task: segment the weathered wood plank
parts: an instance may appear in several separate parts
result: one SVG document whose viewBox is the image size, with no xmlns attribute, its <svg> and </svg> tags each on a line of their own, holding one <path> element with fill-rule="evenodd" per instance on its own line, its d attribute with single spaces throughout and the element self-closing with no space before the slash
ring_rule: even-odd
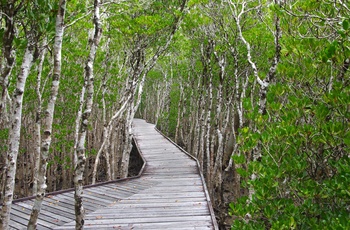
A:
<svg viewBox="0 0 350 230">
<path fill-rule="evenodd" d="M 90 225 L 100 225 L 109 224 L 114 225 L 118 220 L 118 223 L 123 224 L 131 224 L 131 225 L 139 223 L 153 223 L 176 222 L 183 222 L 204 221 L 211 221 L 211 217 L 207 215 L 203 216 L 179 216 L 163 217 L 157 216 L 159 217 L 142 218 L 144 217 L 140 214 L 137 218 L 133 218 L 113 219 L 115 218 L 110 219 L 106 219 L 98 218 L 91 220 L 87 219 L 85 223 L 86 223 L 86 225 L 92 224 Z M 70 223 L 66 225 L 68 226 L 73 224 L 75 223 Z"/>
<path fill-rule="evenodd" d="M 211 221 L 195 221 L 191 222 L 172 222 L 154 223 L 150 223 L 128 224 L 121 224 L 117 223 L 112 225 L 110 224 L 100 225 L 102 224 L 96 225 L 98 224 L 91 224 L 89 223 L 85 225 L 85 229 L 96 229 L 103 230 L 107 229 L 128 230 L 146 230 L 144 229 L 151 230 L 158 230 L 162 229 L 173 230 L 193 230 L 197 229 L 200 230 L 213 229 Z M 54 229 L 75 230 L 74 226 L 60 226 L 62 227 L 60 227 Z"/>
<path fill-rule="evenodd" d="M 165 203 L 163 202 L 173 203 L 178 202 L 176 203 L 185 202 L 206 202 L 206 199 L 202 197 L 201 198 L 185 197 L 180 198 L 176 198 L 170 197 L 172 198 L 166 198 L 148 199 L 142 199 L 142 204 L 143 203 Z M 140 203 L 141 201 L 141 199 L 139 198 L 129 198 L 127 199 L 118 201 L 118 203 L 129 204 L 136 203 Z"/>
<path fill-rule="evenodd" d="M 27 225 L 29 219 L 29 215 L 14 209 L 12 210 L 11 211 L 11 216 L 14 216 L 14 220 L 22 224 Z M 40 218 L 38 221 L 38 225 L 43 226 L 41 227 L 45 228 L 49 229 L 55 225 L 55 219 L 51 218 L 47 216 L 42 216 L 45 218 Z M 61 222 L 60 225 L 63 225 L 64 223 L 65 222 Z"/>
</svg>

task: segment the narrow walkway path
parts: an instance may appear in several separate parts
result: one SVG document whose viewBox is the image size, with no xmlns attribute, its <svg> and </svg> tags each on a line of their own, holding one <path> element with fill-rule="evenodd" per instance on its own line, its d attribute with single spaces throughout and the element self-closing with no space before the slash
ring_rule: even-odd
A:
<svg viewBox="0 0 350 230">
<path fill-rule="evenodd" d="M 197 162 L 183 152 L 154 129 L 154 125 L 147 123 L 143 120 L 135 119 L 133 131 L 137 144 L 147 163 L 143 173 L 140 178 L 84 189 L 84 205 L 87 210 L 85 229 L 188 229 L 218 229 L 202 177 L 198 171 Z M 40 218 L 38 229 L 74 229 L 74 209 L 73 192 L 70 192 L 46 198 Z M 28 200 L 14 204 L 11 219 L 11 226 L 15 229 L 24 229 L 28 219 L 32 201 Z"/>
</svg>

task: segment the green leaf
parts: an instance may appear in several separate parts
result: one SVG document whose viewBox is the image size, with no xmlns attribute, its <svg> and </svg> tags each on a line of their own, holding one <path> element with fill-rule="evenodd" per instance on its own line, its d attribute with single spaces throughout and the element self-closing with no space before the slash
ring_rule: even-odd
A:
<svg viewBox="0 0 350 230">
<path fill-rule="evenodd" d="M 242 154 L 238 155 L 233 155 L 232 158 L 236 164 L 241 164 L 245 163 L 245 156 Z"/>
<path fill-rule="evenodd" d="M 336 43 L 332 43 L 327 50 L 326 54 L 328 58 L 332 58 L 336 51 L 336 45 L 337 45 Z"/>
<path fill-rule="evenodd" d="M 342 24 L 344 30 L 348 30 L 350 26 L 349 20 L 345 19 L 342 23 Z"/>
</svg>

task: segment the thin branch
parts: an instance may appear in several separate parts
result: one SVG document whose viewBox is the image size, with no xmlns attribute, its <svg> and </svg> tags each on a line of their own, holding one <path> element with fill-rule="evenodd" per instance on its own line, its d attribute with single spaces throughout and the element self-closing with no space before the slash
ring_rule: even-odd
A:
<svg viewBox="0 0 350 230">
<path fill-rule="evenodd" d="M 70 23 L 64 26 L 65 29 L 73 25 L 79 21 L 86 17 L 92 13 L 92 10 L 88 11 L 87 13 L 76 19 Z"/>
<path fill-rule="evenodd" d="M 0 11 L 0 14 L 4 15 L 10 20 L 12 20 L 12 18 L 5 13 L 4 13 Z"/>
</svg>

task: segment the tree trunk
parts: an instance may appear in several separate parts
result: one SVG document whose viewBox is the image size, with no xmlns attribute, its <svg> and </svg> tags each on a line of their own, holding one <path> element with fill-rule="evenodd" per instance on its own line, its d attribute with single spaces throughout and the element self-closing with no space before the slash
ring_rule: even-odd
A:
<svg viewBox="0 0 350 230">
<path fill-rule="evenodd" d="M 36 118 L 35 131 L 35 138 L 36 142 L 35 146 L 34 157 L 33 164 L 34 162 L 33 171 L 33 183 L 32 194 L 34 195 L 37 193 L 38 185 L 39 172 L 40 158 L 41 133 L 41 123 L 42 101 L 42 95 L 40 91 L 41 89 L 41 80 L 43 65 L 43 63 L 45 59 L 46 49 L 43 49 L 43 50 L 40 57 L 40 61 L 38 66 L 37 77 L 37 83 L 36 87 L 37 101 L 38 105 L 37 106 Z"/>
<path fill-rule="evenodd" d="M 220 205 L 222 201 L 221 196 L 222 198 L 222 180 L 223 182 L 222 175 L 222 169 L 224 150 L 224 132 L 227 130 L 228 120 L 230 116 L 229 109 L 226 113 L 225 120 L 221 122 L 222 115 L 223 99 L 223 86 L 224 78 L 226 74 L 225 72 L 226 64 L 226 60 L 225 56 L 221 57 L 214 50 L 214 54 L 220 68 L 219 78 L 220 78 L 217 95 L 217 100 L 215 120 L 215 127 L 217 134 L 217 145 L 218 145 L 216 153 L 216 157 L 215 162 L 211 163 L 214 165 L 212 171 L 212 175 L 213 175 L 210 179 L 211 181 L 215 181 L 215 185 L 218 195 L 216 201 Z M 229 103 L 227 103 L 226 107 L 229 108 Z"/>
<path fill-rule="evenodd" d="M 125 140 L 124 145 L 121 162 L 121 172 L 120 174 L 121 178 L 126 178 L 128 175 L 128 170 L 129 164 L 130 154 L 132 147 L 132 129 L 131 124 L 132 126 L 133 112 L 133 104 L 131 101 L 130 104 L 129 104 L 126 116 L 124 135 Z"/>
<path fill-rule="evenodd" d="M 206 103 L 202 99 L 203 96 L 201 96 L 200 103 L 201 103 L 200 110 L 200 116 L 199 120 L 200 122 L 199 127 L 200 125 L 199 145 L 198 159 L 200 163 L 200 167 L 202 173 L 203 171 L 204 161 L 205 143 L 205 119 L 204 121 L 205 113 L 205 108 L 204 103 Z"/>
<path fill-rule="evenodd" d="M 33 61 L 34 48 L 32 39 L 29 37 L 25 53 L 24 55 L 20 72 L 17 78 L 17 83 L 13 98 L 13 105 L 11 117 L 11 122 L 9 142 L 9 149 L 7 153 L 6 176 L 4 196 L 2 207 L 0 225 L 0 229 L 7 230 L 9 227 L 10 214 L 13 197 L 15 182 L 16 167 L 19 148 L 22 113 L 23 94 L 24 94 L 26 80 L 30 72 Z"/>
<path fill-rule="evenodd" d="M 83 206 L 83 174 L 85 170 L 85 164 L 86 160 L 85 153 L 85 145 L 89 120 L 91 113 L 93 105 L 94 84 L 94 80 L 93 67 L 96 54 L 100 41 L 102 34 L 102 29 L 100 19 L 100 4 L 99 0 L 94 0 L 94 16 L 93 20 L 94 24 L 94 33 L 92 41 L 90 44 L 90 52 L 86 63 L 85 70 L 85 78 L 87 94 L 86 99 L 86 103 L 84 112 L 82 116 L 79 133 L 79 139 L 77 145 L 77 149 L 75 159 L 74 179 L 75 193 L 74 197 L 75 201 L 76 229 L 84 229 L 84 220 L 85 212 Z"/>
<path fill-rule="evenodd" d="M 61 57 L 62 45 L 64 30 L 64 21 L 66 6 L 66 0 L 60 0 L 58 13 L 56 19 L 56 32 L 54 44 L 54 59 L 53 78 L 51 87 L 50 98 L 45 112 L 45 116 L 43 120 L 43 134 L 41 146 L 41 153 L 39 170 L 38 179 L 38 189 L 37 187 L 36 197 L 30 217 L 28 225 L 28 229 L 31 229 L 35 230 L 37 227 L 37 220 L 41 209 L 41 205 L 44 198 L 47 186 L 46 181 L 46 176 L 47 164 L 49 156 L 49 151 L 51 143 L 52 129 L 53 119 L 56 101 L 58 93 L 59 86 L 61 73 Z"/>
<path fill-rule="evenodd" d="M 205 142 L 206 146 L 205 150 L 206 154 L 206 175 L 207 183 L 209 191 L 213 189 L 211 178 L 212 178 L 211 161 L 212 156 L 211 147 L 215 144 L 210 140 L 214 140 L 214 138 L 211 138 L 211 119 L 213 103 L 213 94 L 212 77 L 211 68 L 209 68 L 209 89 L 208 95 L 207 95 L 209 103 L 206 113 L 206 122 L 205 120 L 206 125 L 205 136 Z M 210 61 L 209 64 L 210 66 Z"/>
<path fill-rule="evenodd" d="M 176 143 L 179 143 L 180 130 L 181 126 L 180 124 L 182 119 L 181 118 L 181 110 L 183 107 L 184 106 L 182 102 L 183 100 L 184 94 L 183 96 L 184 92 L 182 91 L 184 91 L 181 81 L 180 83 L 180 96 L 178 106 L 177 121 L 175 133 L 175 139 L 174 139 Z"/>
<path fill-rule="evenodd" d="M 5 22 L 5 30 L 2 39 L 3 46 L 2 51 L 3 56 L 0 62 L 0 84 L 2 89 L 0 97 L 0 128 L 3 128 L 9 119 L 7 109 L 7 102 L 8 92 L 9 78 L 15 63 L 15 51 L 13 48 L 13 43 L 16 33 L 16 26 L 14 18 L 16 13 L 15 4 L 15 0 L 8 0 L 8 3 L 3 7 L 5 16 L 4 18 Z"/>
</svg>

